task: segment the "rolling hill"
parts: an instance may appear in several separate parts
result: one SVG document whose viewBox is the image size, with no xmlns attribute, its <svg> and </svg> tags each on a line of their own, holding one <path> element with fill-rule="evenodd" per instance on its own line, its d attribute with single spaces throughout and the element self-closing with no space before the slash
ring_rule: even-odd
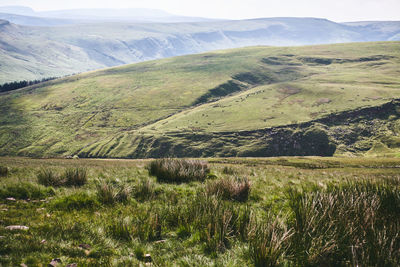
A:
<svg viewBox="0 0 400 267">
<path fill-rule="evenodd" d="M 400 42 L 376 42 L 295 47 L 252 47 L 211 52 L 202 54 L 169 58 L 101 70 L 51 81 L 0 95 L 0 154 L 42 157 L 67 156 L 78 155 L 82 157 L 114 157 L 137 158 L 175 156 L 182 157 L 309 155 L 399 155 L 400 149 L 400 101 Z"/>
<path fill-rule="evenodd" d="M 309 18 L 271 18 L 235 21 L 214 21 L 178 23 L 144 23 L 122 22 L 104 22 L 73 24 L 49 27 L 34 27 L 17 25 L 4 20 L 0 21 L 0 55 L 2 59 L 0 67 L 0 83 L 22 80 L 29 80 L 68 75 L 87 71 L 137 62 L 222 49 L 235 48 L 258 45 L 291 46 L 336 43 L 399 40 L 400 22 L 393 22 L 337 23 L 323 19 Z M 70 19 L 58 19 L 49 21 L 55 25 L 64 21 L 68 24 Z M 30 18 L 18 16 L 18 20 L 22 21 Z M 43 17 L 35 23 L 46 23 Z"/>
</svg>

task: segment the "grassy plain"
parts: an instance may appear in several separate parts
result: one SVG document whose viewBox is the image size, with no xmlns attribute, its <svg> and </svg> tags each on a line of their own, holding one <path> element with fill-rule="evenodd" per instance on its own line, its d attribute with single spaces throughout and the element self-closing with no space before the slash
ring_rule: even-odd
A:
<svg viewBox="0 0 400 267">
<path fill-rule="evenodd" d="M 5 158 L 0 159 L 0 165 L 7 167 L 8 173 L 3 170 L 0 179 L 0 265 L 5 266 L 17 266 L 24 262 L 27 266 L 45 266 L 57 257 L 61 260 L 61 266 L 76 263 L 80 266 L 144 266 L 148 261 L 154 266 L 320 266 L 396 266 L 400 261 L 400 239 L 398 235 L 400 204 L 400 159 L 293 157 L 267 158 L 215 158 L 207 160 L 210 173 L 205 181 L 193 181 L 176 184 L 150 176 L 146 167 L 152 160 L 50 159 Z M 44 170 L 51 170 L 56 174 L 60 175 L 70 168 L 87 169 L 87 183 L 80 187 L 63 186 L 47 187 L 38 184 L 38 174 Z M 251 186 L 248 198 L 232 199 L 223 199 L 216 195 L 208 195 L 211 186 L 222 180 L 247 178 Z M 29 230 L 7 230 L 10 225 L 28 226 Z M 16 200 L 7 200 L 11 196 Z"/>
<path fill-rule="evenodd" d="M 153 138 L 157 141 L 167 136 L 173 141 L 175 133 L 203 133 L 236 132 L 276 127 L 313 120 L 335 113 L 370 106 L 378 106 L 400 96 L 399 55 L 399 42 L 378 42 L 296 47 L 255 47 L 227 50 L 146 62 L 82 74 L 58 80 L 0 95 L 0 155 L 41 156 L 66 156 L 75 155 L 97 157 L 131 157 L 135 151 L 140 150 L 144 139 Z M 397 135 L 396 129 L 387 135 Z M 397 122 L 397 114 L 391 120 Z M 252 146 L 250 141 L 246 146 Z"/>
</svg>

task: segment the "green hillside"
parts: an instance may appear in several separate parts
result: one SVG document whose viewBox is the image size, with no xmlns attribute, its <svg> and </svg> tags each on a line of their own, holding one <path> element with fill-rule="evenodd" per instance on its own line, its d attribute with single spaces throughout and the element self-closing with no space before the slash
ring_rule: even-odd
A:
<svg viewBox="0 0 400 267">
<path fill-rule="evenodd" d="M 400 42 L 378 42 L 296 47 L 253 47 L 171 58 L 107 69 L 66 78 L 0 95 L 0 155 L 46 156 L 129 157 L 184 156 L 220 156 L 320 155 L 342 154 L 395 155 L 400 151 L 400 138 L 396 137 L 400 130 L 396 101 L 386 104 L 393 99 L 400 98 Z"/>
</svg>

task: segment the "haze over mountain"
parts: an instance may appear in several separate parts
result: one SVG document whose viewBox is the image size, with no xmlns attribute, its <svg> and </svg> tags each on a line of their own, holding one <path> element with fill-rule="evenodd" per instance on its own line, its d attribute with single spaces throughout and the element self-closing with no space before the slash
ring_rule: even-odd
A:
<svg viewBox="0 0 400 267">
<path fill-rule="evenodd" d="M 2 58 L 2 63 L 0 67 L 0 83 L 21 80 L 35 79 L 53 76 L 62 76 L 96 69 L 161 58 L 203 52 L 212 50 L 259 45 L 283 46 L 354 42 L 399 40 L 400 22 L 336 23 L 325 19 L 307 18 L 268 18 L 261 19 L 230 21 L 217 21 L 182 23 L 139 23 L 117 22 L 102 22 L 54 27 L 32 27 L 17 25 L 3 20 L 0 24 L 0 54 Z M 57 19 L 53 24 L 57 24 L 61 19 Z M 29 13 L 28 9 L 23 13 Z"/>
<path fill-rule="evenodd" d="M 209 19 L 197 17 L 190 17 L 174 15 L 159 9 L 136 8 L 116 9 L 102 9 L 100 8 L 84 9 L 56 10 L 52 11 L 43 11 L 37 12 L 28 7 L 20 6 L 4 6 L 0 8 L 0 19 L 4 19 L 16 24 L 28 26 L 49 26 L 64 25 L 84 23 L 109 22 L 152 22 L 167 23 L 186 22 L 213 21 Z"/>
</svg>

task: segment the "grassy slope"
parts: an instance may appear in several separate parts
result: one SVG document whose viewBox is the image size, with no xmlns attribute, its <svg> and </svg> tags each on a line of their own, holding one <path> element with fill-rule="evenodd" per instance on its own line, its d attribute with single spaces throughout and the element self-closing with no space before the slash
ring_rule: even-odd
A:
<svg viewBox="0 0 400 267">
<path fill-rule="evenodd" d="M 0 55 L 1 59 L 0 74 L 0 83 L 22 80 L 32 80 L 45 77 L 57 77 L 81 71 L 85 71 L 96 68 L 104 67 L 104 65 L 91 61 L 86 53 L 80 48 L 61 42 L 55 41 L 50 38 L 44 38 L 37 33 L 30 30 L 35 28 L 17 26 L 0 20 Z"/>
<path fill-rule="evenodd" d="M 295 80 L 287 82 L 290 77 L 284 77 L 283 81 L 270 85 L 258 86 L 233 97 L 227 98 L 212 104 L 193 109 L 189 114 L 180 114 L 152 126 L 161 131 L 169 131 L 175 128 L 184 129 L 193 126 L 200 128 L 205 131 L 216 131 L 249 130 L 300 122 L 304 122 L 334 112 L 357 108 L 361 106 L 374 105 L 385 102 L 389 99 L 399 95 L 400 80 L 397 76 L 398 72 L 397 67 L 400 62 L 398 57 L 391 60 L 380 60 L 368 62 L 355 62 L 324 65 L 314 64 L 306 64 L 295 57 L 278 56 L 278 61 L 288 60 L 289 64 L 297 64 L 291 68 L 305 76 Z M 385 54 L 399 56 L 395 48 L 381 43 L 374 48 L 359 44 L 353 45 L 337 45 L 333 47 L 327 46 L 299 48 L 274 51 L 270 54 L 297 54 L 303 57 L 328 58 L 361 58 L 379 54 L 385 50 Z M 275 67 L 257 62 L 255 69 L 262 69 L 266 72 L 286 69 L 287 65 Z M 208 120 L 201 120 L 205 116 Z"/>
<path fill-rule="evenodd" d="M 67 155 L 83 152 L 87 155 L 122 157 L 130 156 L 133 151 L 139 149 L 143 136 L 162 136 L 170 133 L 199 132 L 209 133 L 213 132 L 251 130 L 311 120 L 335 112 L 382 104 L 400 96 L 399 64 L 400 60 L 400 43 L 395 42 L 363 43 L 281 48 L 271 47 L 256 47 L 219 51 L 211 53 L 165 59 L 98 71 L 49 82 L 45 84 L 2 95 L 0 99 L 1 112 L 0 145 L 2 154 L 42 156 Z M 197 99 L 212 89 L 233 79 L 245 90 L 235 94 L 226 96 L 216 102 L 194 105 Z M 268 79 L 252 82 L 237 75 L 252 73 Z M 331 64 L 319 64 L 321 58 L 332 60 Z"/>
</svg>

